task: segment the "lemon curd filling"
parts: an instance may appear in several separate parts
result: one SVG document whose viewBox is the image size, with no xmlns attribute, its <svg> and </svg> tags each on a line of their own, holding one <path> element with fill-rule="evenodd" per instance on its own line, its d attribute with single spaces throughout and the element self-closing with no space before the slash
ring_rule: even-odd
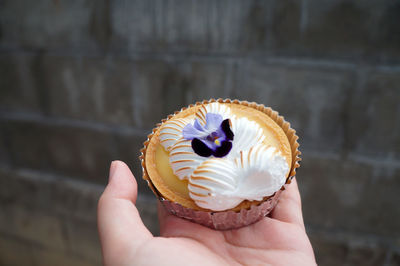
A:
<svg viewBox="0 0 400 266">
<path fill-rule="evenodd" d="M 192 200 L 189 195 L 188 184 L 188 180 L 181 180 L 174 174 L 169 161 L 169 152 L 165 150 L 158 140 L 153 144 L 154 154 L 154 165 L 160 179 L 161 180 L 153 180 L 153 183 L 163 196 L 169 200 L 176 201 L 187 207 L 198 209 Z M 263 133 L 265 137 L 263 143 L 268 146 L 272 146 L 279 150 L 286 159 L 288 165 L 291 165 L 291 151 L 289 142 L 281 127 L 274 122 L 270 117 L 260 111 L 238 105 L 230 105 L 233 114 L 239 117 L 245 117 L 249 120 L 256 122 L 263 129 Z M 191 109 L 188 109 L 186 114 L 183 112 L 178 115 L 181 117 L 194 118 L 193 113 L 196 111 L 188 112 Z M 158 138 L 157 132 L 154 137 Z"/>
<path fill-rule="evenodd" d="M 181 180 L 174 174 L 172 169 L 169 163 L 169 153 L 165 150 L 163 146 L 159 144 L 156 150 L 156 160 L 157 170 L 162 176 L 166 185 L 174 191 L 174 192 L 187 199 L 190 199 L 189 195 L 188 186 L 188 180 Z"/>
</svg>

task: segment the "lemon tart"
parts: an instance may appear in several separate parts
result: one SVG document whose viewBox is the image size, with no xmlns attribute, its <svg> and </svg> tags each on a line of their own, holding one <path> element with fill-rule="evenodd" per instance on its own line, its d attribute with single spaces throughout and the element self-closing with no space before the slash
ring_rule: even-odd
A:
<svg viewBox="0 0 400 266">
<path fill-rule="evenodd" d="M 264 215 L 273 208 L 279 193 L 295 174 L 299 164 L 298 137 L 288 123 L 273 110 L 258 104 L 235 100 L 212 100 L 195 103 L 171 115 L 156 127 L 145 142 L 141 157 L 143 169 L 143 176 L 157 196 L 172 213 L 187 219 L 219 229 L 235 228 L 254 222 L 257 218 L 248 219 L 248 212 L 252 210 L 257 215 Z M 215 217 L 228 212 L 237 215 L 236 221 L 230 221 L 228 226 L 224 226 L 224 221 Z"/>
</svg>

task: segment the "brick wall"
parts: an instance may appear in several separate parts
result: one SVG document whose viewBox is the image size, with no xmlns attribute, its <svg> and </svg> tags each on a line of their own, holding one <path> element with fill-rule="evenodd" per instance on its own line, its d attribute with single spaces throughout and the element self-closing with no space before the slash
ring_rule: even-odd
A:
<svg viewBox="0 0 400 266">
<path fill-rule="evenodd" d="M 397 204 L 400 187 L 400 39 L 400 2 L 389 0 L 352 1 L 314 0 L 274 0 L 174 1 L 170 0 L 126 1 L 20 1 L 2 0 L 0 4 L 0 265 L 79 265 L 94 265 L 101 261 L 96 229 L 96 202 L 106 183 L 110 160 L 119 159 L 126 161 L 140 180 L 141 172 L 137 158 L 145 137 L 156 123 L 173 111 L 198 100 L 213 98 L 235 98 L 259 102 L 280 111 L 299 133 L 304 160 L 298 174 L 306 224 L 320 265 L 398 265 L 400 261 L 400 209 Z M 154 198 L 142 180 L 139 184 L 140 197 L 138 203 L 145 221 L 153 232 L 157 233 Z"/>
</svg>

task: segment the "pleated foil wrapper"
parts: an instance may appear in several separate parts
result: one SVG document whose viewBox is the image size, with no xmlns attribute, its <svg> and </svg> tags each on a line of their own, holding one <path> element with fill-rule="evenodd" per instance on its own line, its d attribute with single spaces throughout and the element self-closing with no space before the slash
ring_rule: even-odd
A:
<svg viewBox="0 0 400 266">
<path fill-rule="evenodd" d="M 228 230 L 240 228 L 254 223 L 266 216 L 275 206 L 278 202 L 279 196 L 282 191 L 280 190 L 271 197 L 263 202 L 259 205 L 252 205 L 250 209 L 243 209 L 238 212 L 231 211 L 213 212 L 198 211 L 186 208 L 179 204 L 165 199 L 159 199 L 164 207 L 172 214 L 196 223 L 218 230 Z"/>
<path fill-rule="evenodd" d="M 278 202 L 281 193 L 285 193 L 285 186 L 289 185 L 296 173 L 296 169 L 300 166 L 299 162 L 302 161 L 300 157 L 301 153 L 298 149 L 299 145 L 297 136 L 295 130 L 291 128 L 289 123 L 284 120 L 284 118 L 270 108 L 263 105 L 251 102 L 227 99 L 210 99 L 185 107 L 164 119 L 152 131 L 148 136 L 147 140 L 144 142 L 144 146 L 141 150 L 140 158 L 143 171 L 143 179 L 146 180 L 149 186 L 167 211 L 172 214 L 190 221 L 196 223 L 218 230 L 226 230 L 235 229 L 255 223 L 270 213 Z M 198 105 L 207 104 L 213 102 L 238 104 L 253 108 L 266 114 L 282 128 L 288 139 L 291 147 L 292 155 L 292 162 L 291 169 L 287 178 L 284 186 L 272 196 L 257 204 L 253 204 L 250 208 L 237 211 L 231 211 L 233 210 L 215 212 L 211 211 L 204 211 L 187 208 L 178 203 L 165 199 L 152 182 L 147 172 L 145 160 L 147 146 L 153 136 L 164 122 L 172 118 L 179 112 Z"/>
</svg>

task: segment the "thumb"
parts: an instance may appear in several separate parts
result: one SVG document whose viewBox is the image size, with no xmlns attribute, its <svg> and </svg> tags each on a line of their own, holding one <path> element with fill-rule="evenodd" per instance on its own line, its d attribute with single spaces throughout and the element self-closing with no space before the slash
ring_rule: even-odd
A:
<svg viewBox="0 0 400 266">
<path fill-rule="evenodd" d="M 110 168 L 110 173 L 109 182 L 105 190 L 101 196 L 98 203 L 98 227 L 103 257 L 104 265 L 110 265 L 117 264 L 122 258 L 127 259 L 126 254 L 132 254 L 143 242 L 152 237 L 152 235 L 145 226 L 142 221 L 135 205 L 137 194 L 137 184 L 133 175 L 126 164 L 120 161 L 113 161 Z"/>
</svg>

